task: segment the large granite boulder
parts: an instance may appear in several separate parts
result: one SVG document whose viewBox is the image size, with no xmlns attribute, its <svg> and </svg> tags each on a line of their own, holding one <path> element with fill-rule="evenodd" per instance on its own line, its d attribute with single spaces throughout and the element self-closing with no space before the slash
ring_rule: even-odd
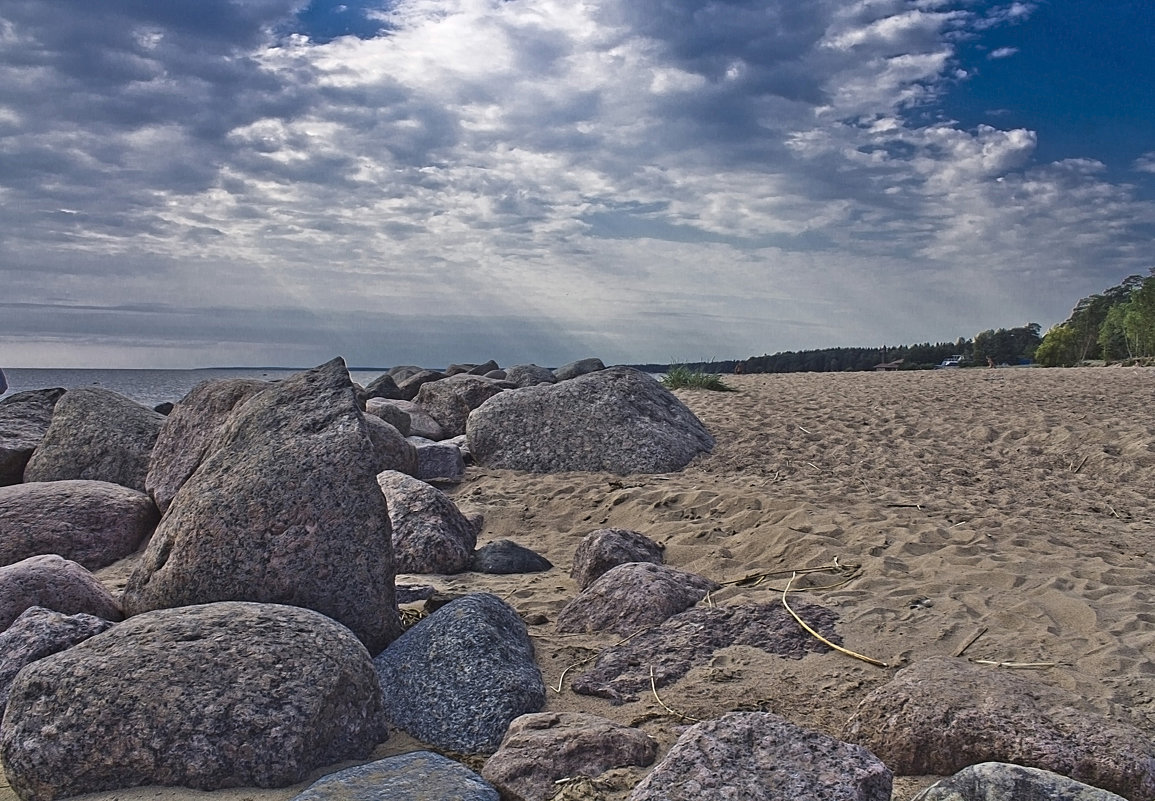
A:
<svg viewBox="0 0 1155 801">
<path fill-rule="evenodd" d="M 438 610 L 409 630 L 374 660 L 382 689 L 386 713 L 392 723 L 420 741 L 440 749 L 467 754 L 495 752 L 511 722 L 520 715 L 540 710 L 546 698 L 543 680 L 534 660 L 534 651 L 525 625 L 516 612 L 495 596 L 479 592 L 456 600 Z"/>
<path fill-rule="evenodd" d="M 43 801 L 90 792 L 153 784 L 209 790 L 236 786 L 281 787 L 302 781 L 312 769 L 348 759 L 363 758 L 387 736 L 381 717 L 380 691 L 368 653 L 346 628 L 313 611 L 287 606 L 227 602 L 144 613 L 80 644 L 26 666 L 13 682 L 0 741 L 0 750 L 11 785 L 23 801 Z"/>
<path fill-rule="evenodd" d="M 106 481 L 144 492 L 151 453 L 165 419 L 162 415 L 118 393 L 99 387 L 84 387 L 66 392 L 56 404 L 48 431 L 25 467 L 24 481 L 33 482 L 78 479 Z"/>
<path fill-rule="evenodd" d="M 466 430 L 469 449 L 478 463 L 495 467 L 546 473 L 569 471 L 603 471 L 621 474 L 680 471 L 693 457 L 712 448 L 715 442 L 700 421 L 675 396 L 647 374 L 619 366 L 551 385 L 541 385 L 498 394 L 470 413 Z"/>
<path fill-rule="evenodd" d="M 609 528 L 596 530 L 584 538 L 575 550 L 570 575 L 577 582 L 579 589 L 584 590 L 605 573 L 616 566 L 632 562 L 647 562 L 661 565 L 664 558 L 664 547 L 640 533 L 629 529 Z"/>
<path fill-rule="evenodd" d="M 0 717 L 2 717 L 12 683 L 21 669 L 30 663 L 67 649 L 89 638 L 105 631 L 115 624 L 110 620 L 86 614 L 69 615 L 37 606 L 33 606 L 24 610 L 6 630 L 0 633 Z"/>
<path fill-rule="evenodd" d="M 556 383 L 557 379 L 549 369 L 532 364 L 525 364 L 512 366 L 506 369 L 506 380 L 520 387 L 533 386 L 539 384 L 551 384 Z"/>
<path fill-rule="evenodd" d="M 380 417 L 387 421 L 397 412 L 402 413 L 408 417 L 408 430 L 405 436 L 415 436 L 438 442 L 446 438 L 445 434 L 440 425 L 421 405 L 410 400 L 373 399 L 367 403 L 367 413 Z"/>
<path fill-rule="evenodd" d="M 656 625 L 698 603 L 710 592 L 720 589 L 721 585 L 702 576 L 647 562 L 634 562 L 617 566 L 605 573 L 566 605 L 557 616 L 557 631 L 561 633 L 580 633 L 611 632 L 623 637 L 631 636 L 642 629 Z"/>
<path fill-rule="evenodd" d="M 564 381 L 569 380 L 598 371 L 606 369 L 605 365 L 600 358 L 594 357 L 590 357 L 568 363 L 554 370 L 554 376 L 557 381 Z"/>
<path fill-rule="evenodd" d="M 372 469 L 378 472 L 386 470 L 398 471 L 413 476 L 418 470 L 417 449 L 397 428 L 378 417 L 367 414 L 364 417 L 364 422 L 374 448 L 375 458 Z"/>
<path fill-rule="evenodd" d="M 36 606 L 67 614 L 85 613 L 116 622 L 123 618 L 119 605 L 108 590 L 84 566 L 54 554 L 30 557 L 15 563 L 0 567 L 0 632 L 5 629 L 28 608 Z"/>
<path fill-rule="evenodd" d="M 1049 771 L 1012 764 L 991 762 L 970 766 L 920 792 L 912 801 L 1125 801 L 1121 796 L 1074 780 Z"/>
<path fill-rule="evenodd" d="M 454 437 L 466 433 L 466 422 L 470 413 L 490 398 L 502 392 L 512 385 L 481 376 L 462 373 L 443 380 L 424 384 L 416 397 L 416 402 L 428 412 L 438 423 L 447 437 Z"/>
<path fill-rule="evenodd" d="M 209 448 L 235 407 L 253 395 L 269 387 L 269 382 L 238 378 L 202 382 L 189 391 L 165 419 L 152 452 L 145 484 L 146 489 L 162 512 L 166 511 L 180 488 L 200 464 Z"/>
<path fill-rule="evenodd" d="M 121 601 L 126 614 L 224 600 L 245 600 L 301 606 L 319 611 L 348 626 L 375 655 L 401 632 L 394 600 L 394 576 L 389 516 L 375 473 L 376 452 L 343 361 L 339 359 L 280 381 L 237 407 L 208 449 L 204 458 L 174 499 L 127 584 Z"/>
<path fill-rule="evenodd" d="M 499 793 L 482 778 L 460 763 L 439 754 L 427 751 L 416 751 L 343 770 L 323 777 L 291 801 L 499 801 Z"/>
<path fill-rule="evenodd" d="M 620 767 L 651 765 L 656 757 L 658 745 L 651 737 L 641 730 L 617 724 L 609 720 L 590 714 L 561 712 L 557 713 L 533 713 L 521 716 L 512 722 L 498 750 L 485 763 L 480 775 L 499 789 L 507 801 L 546 801 L 556 794 L 558 780 L 568 777 L 582 776 L 594 778 L 608 770 Z"/>
<path fill-rule="evenodd" d="M 394 562 L 396 573 L 415 574 L 455 574 L 467 570 L 476 541 L 477 532 L 474 526 L 459 510 L 448 496 L 425 482 L 395 471 L 383 471 L 376 477 L 388 506 L 392 529 Z"/>
<path fill-rule="evenodd" d="M 153 529 L 159 517 L 155 504 L 145 493 L 113 483 L 89 480 L 63 480 L 20 484 L 0 488 L 0 565 L 11 564 L 35 555 L 56 554 L 77 562 L 91 570 L 106 566 L 134 552 Z"/>
<path fill-rule="evenodd" d="M 865 697 L 844 730 L 843 737 L 871 749 L 899 775 L 950 775 L 968 766 L 984 762 L 1006 762 L 1048 770 L 1135 800 L 1155 801 L 1155 742 L 1148 734 L 1124 722 L 1112 720 L 1090 711 L 1079 696 L 1035 679 L 945 656 L 928 658 L 899 671 L 892 680 Z"/>
<path fill-rule="evenodd" d="M 384 373 L 377 378 L 364 388 L 363 397 L 366 401 L 377 398 L 396 399 L 402 399 L 402 394 L 394 378 L 394 376 L 388 373 Z"/>
<path fill-rule="evenodd" d="M 403 436 L 408 437 L 412 431 L 412 420 L 408 412 L 404 411 L 398 404 L 411 404 L 410 400 L 393 402 L 380 398 L 370 398 L 365 405 L 366 415 L 379 418 L 397 429 Z"/>
<path fill-rule="evenodd" d="M 407 375 L 400 379 L 395 376 L 400 400 L 413 401 L 417 396 L 420 389 L 424 384 L 445 379 L 447 375 L 440 371 L 420 369 L 415 372 Z"/>
<path fill-rule="evenodd" d="M 0 487 L 22 482 L 27 462 L 44 437 L 48 430 L 56 403 L 65 392 L 61 387 L 16 393 L 0 400 Z"/>
<path fill-rule="evenodd" d="M 874 755 L 862 747 L 842 742 L 820 733 L 799 727 L 772 713 L 730 713 L 692 726 L 682 735 L 660 763 L 635 788 L 628 801 L 728 801 L 732 799 L 821 799 L 825 801 L 891 801 L 892 772 Z"/>
<path fill-rule="evenodd" d="M 415 476 L 424 481 L 430 482 L 435 481 L 453 483 L 460 482 L 465 476 L 465 461 L 461 448 L 452 442 L 436 442 L 412 435 L 409 439 L 416 449 L 417 457 L 417 469 Z"/>
</svg>

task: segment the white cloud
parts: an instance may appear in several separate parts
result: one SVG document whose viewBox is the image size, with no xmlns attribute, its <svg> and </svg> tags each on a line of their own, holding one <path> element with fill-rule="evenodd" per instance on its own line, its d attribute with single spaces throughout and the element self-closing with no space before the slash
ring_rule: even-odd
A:
<svg viewBox="0 0 1155 801">
<path fill-rule="evenodd" d="M 1155 174 L 1155 151 L 1150 151 L 1140 156 L 1133 164 L 1133 169 L 1140 172 Z"/>
<path fill-rule="evenodd" d="M 988 59 L 993 60 L 1001 60 L 1012 56 L 1018 53 L 1019 49 L 1015 47 L 1002 47 L 991 51 L 988 55 Z"/>
</svg>

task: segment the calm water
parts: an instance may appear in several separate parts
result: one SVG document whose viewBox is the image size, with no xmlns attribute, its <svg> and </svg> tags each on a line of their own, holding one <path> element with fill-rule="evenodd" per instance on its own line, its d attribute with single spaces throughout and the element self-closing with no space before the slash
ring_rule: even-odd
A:
<svg viewBox="0 0 1155 801">
<path fill-rule="evenodd" d="M 225 378 L 254 378 L 266 380 L 275 380 L 287 377 L 298 370 L 292 369 L 264 368 L 221 368 L 186 370 L 129 370 L 8 368 L 4 370 L 9 386 L 6 396 L 26 390 L 59 387 L 70 389 L 89 386 L 100 386 L 127 396 L 149 407 L 168 401 L 177 402 L 194 386 L 206 380 Z M 354 371 L 349 372 L 355 382 L 366 385 L 384 371 Z"/>
</svg>

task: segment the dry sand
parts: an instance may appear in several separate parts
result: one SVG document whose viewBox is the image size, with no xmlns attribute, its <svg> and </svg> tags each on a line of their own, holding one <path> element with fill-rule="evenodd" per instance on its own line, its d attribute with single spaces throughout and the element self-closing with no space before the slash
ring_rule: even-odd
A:
<svg viewBox="0 0 1155 801">
<path fill-rule="evenodd" d="M 979 630 L 965 657 L 996 662 L 1055 663 L 1029 676 L 1082 694 L 1090 707 L 1155 733 L 1155 415 L 1155 368 L 1089 368 L 1081 369 L 980 369 L 906 373 L 800 374 L 726 377 L 739 393 L 677 392 L 717 438 L 717 448 L 678 474 L 618 477 L 604 474 L 536 475 L 474 467 L 452 495 L 465 512 L 485 514 L 481 543 L 507 537 L 535 549 L 556 564 L 550 573 L 518 576 L 399 577 L 402 583 L 430 583 L 452 592 L 492 591 L 526 615 L 542 613 L 550 622 L 529 627 L 548 689 L 546 709 L 590 712 L 643 728 L 668 748 L 688 723 L 662 706 L 701 720 L 736 710 L 769 710 L 835 736 L 862 698 L 904 665 L 931 655 L 956 654 Z M 635 529 L 666 545 L 667 564 L 728 583 L 752 574 L 779 573 L 755 587 L 728 586 L 711 598 L 718 605 L 778 600 L 789 571 L 832 564 L 861 565 L 859 575 L 843 587 L 801 595 L 834 611 L 844 646 L 888 663 L 882 669 L 833 651 L 788 661 L 744 646 L 727 649 L 661 692 L 621 706 L 573 693 L 567 684 L 581 669 L 564 670 L 618 640 L 614 637 L 558 636 L 552 628 L 558 612 L 577 591 L 567 574 L 575 545 L 592 530 L 609 526 Z M 245 789 L 204 793 L 168 787 L 89 795 L 108 801 L 188 801 L 208 795 L 228 801 L 272 801 L 291 797 L 300 787 L 274 791 Z M 561 798 L 623 799 L 645 771 L 622 770 L 562 788 Z M 896 779 L 894 799 L 907 799 L 933 778 Z M 421 747 L 396 733 L 375 756 Z M 800 578 L 808 586 L 835 583 L 835 576 L 815 572 Z M 15 801 L 10 789 L 0 787 L 0 801 Z M 114 585 L 124 565 L 104 575 Z"/>
</svg>

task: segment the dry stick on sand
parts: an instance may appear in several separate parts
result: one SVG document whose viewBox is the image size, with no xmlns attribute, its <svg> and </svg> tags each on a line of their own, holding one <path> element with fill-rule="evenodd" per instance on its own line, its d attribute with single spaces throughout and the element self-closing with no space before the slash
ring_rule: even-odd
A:
<svg viewBox="0 0 1155 801">
<path fill-rule="evenodd" d="M 668 706 L 661 698 L 658 694 L 656 686 L 656 682 L 653 665 L 650 665 L 650 682 L 653 695 L 661 707 L 671 714 L 686 720 L 697 722 L 702 722 L 701 720 L 675 710 Z"/>
<path fill-rule="evenodd" d="M 954 654 L 955 657 L 961 657 L 965 651 L 969 649 L 988 629 L 988 627 L 983 626 L 962 645 Z"/>
<path fill-rule="evenodd" d="M 788 582 L 782 596 L 782 602 L 784 607 L 799 624 L 805 630 L 817 639 L 831 648 L 847 655 L 874 665 L 885 668 L 889 667 L 886 663 L 846 649 L 831 642 L 809 626 L 789 607 L 787 598 L 790 586 L 797 574 L 793 574 Z"/>
<path fill-rule="evenodd" d="M 988 660 L 971 660 L 976 664 L 988 665 L 1001 668 L 1014 669 L 1049 669 L 1057 666 L 1056 662 L 1035 662 L 1031 663 L 1025 662 L 1007 662 Z"/>
</svg>

